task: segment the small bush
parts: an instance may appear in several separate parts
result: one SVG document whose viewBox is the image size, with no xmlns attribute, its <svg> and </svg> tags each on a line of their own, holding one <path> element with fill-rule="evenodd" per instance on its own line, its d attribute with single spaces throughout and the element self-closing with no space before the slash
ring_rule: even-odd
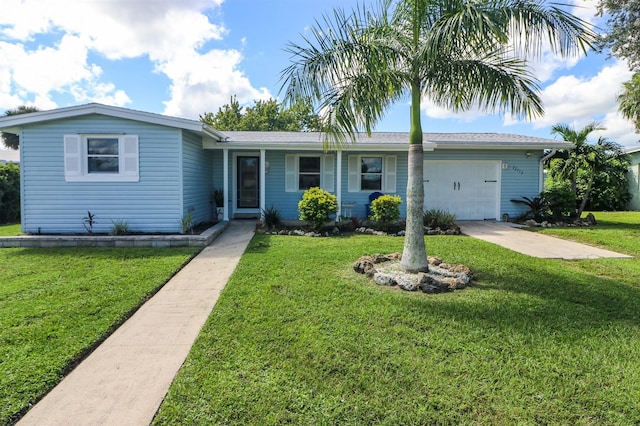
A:
<svg viewBox="0 0 640 426">
<path fill-rule="evenodd" d="M 576 197 L 571 189 L 569 184 L 553 185 L 544 191 L 541 195 L 544 200 L 545 200 L 549 210 L 549 219 L 556 221 L 564 221 L 576 215 Z"/>
<path fill-rule="evenodd" d="M 18 165 L 14 164 L 8 164 L 4 165 L 0 165 L 0 223 L 16 222 L 20 220 L 20 170 Z"/>
<path fill-rule="evenodd" d="M 123 220 L 119 220 L 117 221 L 112 221 L 112 227 L 109 233 L 110 235 L 117 236 L 122 235 L 126 235 L 130 234 L 130 231 L 129 226 L 127 222 Z"/>
<path fill-rule="evenodd" d="M 377 222 L 383 229 L 387 230 L 390 224 L 400 218 L 400 210 L 399 206 L 402 202 L 401 197 L 393 195 L 382 195 L 371 202 L 371 212 L 370 219 Z"/>
<path fill-rule="evenodd" d="M 338 208 L 336 196 L 317 187 L 313 187 L 304 192 L 302 199 L 298 204 L 299 219 L 307 223 L 315 230 L 319 229 L 321 226 L 330 221 L 330 216 L 337 213 Z"/>
<path fill-rule="evenodd" d="M 438 209 L 431 209 L 424 212 L 423 218 L 423 222 L 424 226 L 434 229 L 437 228 L 443 229 L 447 229 L 451 228 L 456 225 L 456 215 L 447 211 Z"/>
<path fill-rule="evenodd" d="M 281 225 L 282 221 L 281 220 L 281 212 L 273 205 L 263 211 L 263 216 L 265 225 L 269 228 L 274 228 Z"/>
<path fill-rule="evenodd" d="M 182 231 L 183 234 L 192 233 L 193 225 L 193 208 L 189 208 L 189 209 L 186 214 L 180 219 Z"/>
</svg>

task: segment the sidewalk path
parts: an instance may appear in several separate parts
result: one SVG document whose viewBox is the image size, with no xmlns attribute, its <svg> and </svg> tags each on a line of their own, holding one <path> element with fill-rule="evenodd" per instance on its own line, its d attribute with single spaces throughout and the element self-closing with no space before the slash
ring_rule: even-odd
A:
<svg viewBox="0 0 640 426">
<path fill-rule="evenodd" d="M 177 274 L 58 385 L 29 411 L 18 424 L 23 425 L 145 425 L 150 423 L 176 374 L 183 363 L 191 347 L 253 235 L 255 222 L 232 222 L 226 230 Z"/>
<path fill-rule="evenodd" d="M 618 253 L 538 233 L 519 229 L 509 224 L 486 221 L 463 221 L 458 223 L 463 234 L 499 245 L 517 252 L 534 257 L 545 258 L 568 259 L 622 258 L 633 258 L 630 256 Z"/>
</svg>

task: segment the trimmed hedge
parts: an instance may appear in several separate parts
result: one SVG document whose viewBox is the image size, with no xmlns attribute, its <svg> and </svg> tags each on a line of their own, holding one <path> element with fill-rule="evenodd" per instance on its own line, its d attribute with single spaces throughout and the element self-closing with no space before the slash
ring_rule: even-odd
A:
<svg viewBox="0 0 640 426">
<path fill-rule="evenodd" d="M 4 165 L 0 165 L 0 223 L 16 222 L 20 220 L 20 170 L 18 165 L 14 164 L 8 164 Z"/>
</svg>

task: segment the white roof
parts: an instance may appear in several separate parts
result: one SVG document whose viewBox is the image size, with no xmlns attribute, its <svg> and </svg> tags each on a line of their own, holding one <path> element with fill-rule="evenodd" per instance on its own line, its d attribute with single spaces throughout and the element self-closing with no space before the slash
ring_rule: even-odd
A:
<svg viewBox="0 0 640 426">
<path fill-rule="evenodd" d="M 183 129 L 199 133 L 203 138 L 205 148 L 216 149 L 224 148 L 257 149 L 316 150 L 323 146 L 325 134 L 317 132 L 276 132 L 218 131 L 197 120 L 181 118 L 94 103 L 24 114 L 0 117 L 0 131 L 18 133 L 19 129 L 26 125 L 93 114 L 97 114 Z M 558 149 L 572 147 L 569 143 L 557 140 L 505 133 L 423 133 L 423 149 L 432 150 L 437 147 L 451 149 Z M 341 149 L 387 150 L 394 151 L 406 150 L 408 143 L 408 132 L 376 132 L 369 135 L 363 133 L 357 135 L 355 144 L 347 143 L 341 145 Z"/>
<path fill-rule="evenodd" d="M 202 134 L 206 138 L 217 140 L 224 138 L 224 135 L 201 122 L 201 121 L 172 117 L 159 114 L 145 112 L 119 107 L 110 106 L 96 103 L 81 105 L 31 113 L 0 117 L 0 131 L 5 131 L 9 133 L 17 133 L 19 128 L 26 125 L 82 116 L 96 114 L 155 124 L 187 130 Z"/>
</svg>

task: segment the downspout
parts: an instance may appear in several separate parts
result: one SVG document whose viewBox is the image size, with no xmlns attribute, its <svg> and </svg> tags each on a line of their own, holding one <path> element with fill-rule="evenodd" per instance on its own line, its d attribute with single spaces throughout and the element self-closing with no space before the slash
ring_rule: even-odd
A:
<svg viewBox="0 0 640 426">
<path fill-rule="evenodd" d="M 556 154 L 557 150 L 556 148 L 552 148 L 549 154 L 546 155 L 542 157 L 539 161 L 539 192 L 543 192 L 544 190 L 544 162 L 551 158 L 552 157 Z"/>
</svg>

